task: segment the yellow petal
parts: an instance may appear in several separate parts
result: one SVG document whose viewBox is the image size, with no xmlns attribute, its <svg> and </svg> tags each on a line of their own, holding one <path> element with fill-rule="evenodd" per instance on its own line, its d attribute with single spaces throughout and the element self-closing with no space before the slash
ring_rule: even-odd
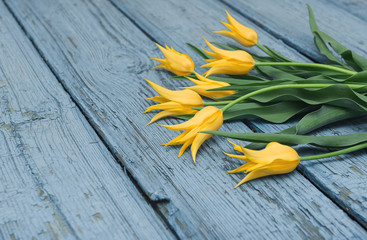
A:
<svg viewBox="0 0 367 240">
<path fill-rule="evenodd" d="M 246 175 L 246 177 L 239 182 L 234 188 L 236 188 L 242 184 L 251 180 L 262 177 L 269 175 L 269 174 L 266 173 L 261 171 L 254 171 Z"/>
<path fill-rule="evenodd" d="M 205 123 L 205 125 L 201 127 L 201 131 L 215 131 L 219 129 L 222 126 L 223 122 L 223 116 L 222 112 L 218 109 L 219 111 L 212 115 L 212 121 L 209 123 Z M 195 138 L 191 146 L 192 157 L 193 157 L 194 162 L 196 162 L 196 154 L 199 148 L 202 144 L 202 143 L 208 139 L 212 136 L 211 134 L 199 133 L 198 134 Z"/>
<path fill-rule="evenodd" d="M 196 155 L 199 148 L 202 144 L 202 143 L 208 139 L 213 135 L 210 134 L 198 133 L 193 142 L 191 146 L 192 157 L 194 162 L 196 163 Z"/>
<path fill-rule="evenodd" d="M 145 112 L 148 112 L 154 110 L 166 110 L 178 108 L 182 108 L 184 107 L 180 104 L 179 103 L 170 101 L 171 102 L 167 102 L 159 104 L 153 105 L 148 107 Z"/>
<path fill-rule="evenodd" d="M 226 140 L 233 145 L 233 149 L 236 151 L 243 153 L 245 152 L 242 151 L 242 147 L 234 143 L 229 140 Z"/>
<path fill-rule="evenodd" d="M 154 101 L 160 103 L 168 102 L 169 100 L 161 96 L 155 96 L 151 98 L 146 98 L 146 99 Z"/>
<path fill-rule="evenodd" d="M 187 114 L 187 113 L 183 113 L 182 111 L 177 111 L 171 110 L 167 111 L 168 110 L 160 112 L 153 116 L 153 117 L 149 123 L 146 125 L 148 125 L 162 118 L 170 116 L 183 115 Z M 190 114 L 189 112 L 188 115 L 189 114 Z"/>
<path fill-rule="evenodd" d="M 249 160 L 259 163 L 268 163 L 273 161 L 277 159 L 290 160 L 300 159 L 296 151 L 292 148 L 288 146 L 280 144 L 275 142 L 272 142 L 267 145 L 265 149 L 258 151 L 259 150 L 254 150 L 243 148 L 242 150 Z"/>
<path fill-rule="evenodd" d="M 222 21 L 219 21 L 232 32 L 234 30 L 233 26 L 229 24 Z"/>
<path fill-rule="evenodd" d="M 227 37 L 234 38 L 237 36 L 232 33 L 232 32 L 224 30 L 219 30 L 221 31 L 212 31 L 215 33 L 220 34 Z"/>
<path fill-rule="evenodd" d="M 167 143 L 163 145 L 165 146 L 174 145 L 179 145 L 184 143 L 181 140 L 184 136 L 188 134 L 189 131 L 184 131 L 184 132 L 177 136 L 173 139 Z"/>
<path fill-rule="evenodd" d="M 158 44 L 156 43 L 158 47 L 162 52 L 165 57 L 165 59 L 159 59 L 155 58 L 153 59 L 160 62 L 163 63 L 155 68 L 159 67 L 160 68 L 164 68 L 178 75 L 185 75 L 190 74 L 193 70 L 194 72 L 194 64 L 192 60 L 188 55 L 181 53 L 178 52 L 173 49 L 173 47 L 169 48 L 166 44 L 165 47 L 167 48 L 164 48 Z"/>
<path fill-rule="evenodd" d="M 211 50 L 216 54 L 221 56 L 222 57 L 227 58 L 231 58 L 231 52 L 236 52 L 234 51 L 229 51 L 221 49 L 217 47 L 216 47 L 209 42 L 204 38 L 203 38 L 206 43 Z M 218 56 L 214 57 L 217 58 L 217 57 Z"/>
<path fill-rule="evenodd" d="M 205 122 L 208 118 L 211 118 L 213 114 L 218 112 L 218 110 L 221 111 L 217 108 L 212 106 L 209 106 L 204 108 L 195 114 L 194 117 L 187 121 L 183 123 L 174 125 L 160 125 L 174 131 L 178 131 L 195 127 L 196 126 L 200 125 Z"/>
<path fill-rule="evenodd" d="M 188 147 L 192 144 L 193 138 L 191 139 L 190 140 L 185 142 L 181 148 L 179 152 L 178 157 L 180 157 Z"/>
<path fill-rule="evenodd" d="M 166 64 L 167 62 L 167 60 L 166 59 L 152 58 L 151 59 L 159 62 L 163 64 Z"/>
<path fill-rule="evenodd" d="M 159 94 L 163 97 L 169 100 L 188 105 L 198 106 L 198 107 L 203 105 L 203 101 L 201 97 L 196 92 L 189 90 L 175 91 L 169 90 L 158 85 L 146 79 L 145 79 L 152 88 Z"/>
<path fill-rule="evenodd" d="M 227 19 L 233 28 L 232 31 L 235 32 L 240 35 L 243 40 L 245 46 L 249 47 L 254 45 L 258 40 L 258 37 L 256 32 L 252 29 L 244 26 L 237 21 L 226 11 L 227 15 Z"/>
<path fill-rule="evenodd" d="M 224 152 L 223 151 L 224 154 L 230 157 L 231 157 L 245 161 L 247 161 L 247 159 L 245 155 L 237 155 L 231 154 Z"/>
<path fill-rule="evenodd" d="M 249 168 L 254 166 L 255 165 L 257 164 L 255 163 L 247 163 L 235 169 L 228 172 L 229 173 L 236 173 L 244 171 L 248 171 Z"/>
</svg>

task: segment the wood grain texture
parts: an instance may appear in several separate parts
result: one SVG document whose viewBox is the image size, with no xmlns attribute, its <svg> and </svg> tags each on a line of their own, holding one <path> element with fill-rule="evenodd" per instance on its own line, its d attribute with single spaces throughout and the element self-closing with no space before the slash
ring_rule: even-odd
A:
<svg viewBox="0 0 367 240">
<path fill-rule="evenodd" d="M 334 4 L 339 7 L 343 9 L 351 14 L 360 18 L 365 21 L 367 21 L 366 10 L 367 12 L 367 1 L 365 0 L 340 0 L 336 1 L 328 0 L 324 0 L 327 2 L 331 4 Z"/>
<path fill-rule="evenodd" d="M 352 50 L 363 56 L 367 56 L 367 42 L 365 37 L 367 33 L 367 27 L 365 21 L 350 13 L 348 9 L 341 8 L 331 3 L 327 0 L 288 0 L 275 2 L 270 0 L 241 0 L 237 1 L 231 0 L 222 0 L 230 6 L 234 8 L 253 21 L 258 25 L 275 36 L 306 55 L 317 61 L 324 61 L 324 59 L 319 53 L 313 42 L 313 37 L 309 27 L 308 18 L 307 3 L 311 6 L 314 12 L 319 29 L 329 34 L 338 41 L 347 46 Z M 262 44 L 262 38 L 258 41 Z"/>
<path fill-rule="evenodd" d="M 0 239 L 174 239 L 171 232 L 166 229 L 160 218 L 142 196 L 104 145 L 100 139 L 49 69 L 22 31 L 4 5 L 0 2 L 0 145 Z"/>
<path fill-rule="evenodd" d="M 214 137 L 199 151 L 198 162 L 195 166 L 187 152 L 182 158 L 177 159 L 178 148 L 172 147 L 164 148 L 158 145 L 174 137 L 176 133 L 166 131 L 155 125 L 144 127 L 150 117 L 139 115 L 150 103 L 141 99 L 155 95 L 143 80 L 143 77 L 170 88 L 177 84 L 168 79 L 166 72 L 152 70 L 154 63 L 148 58 L 161 56 L 151 39 L 141 32 L 125 16 L 106 1 L 58 1 L 51 4 L 46 1 L 18 1 L 7 2 L 46 60 L 54 70 L 68 91 L 80 106 L 106 142 L 131 173 L 152 201 L 155 201 L 168 222 L 181 238 L 208 239 L 261 239 L 265 238 L 282 239 L 291 236 L 296 239 L 317 238 L 362 238 L 366 231 L 351 219 L 298 172 L 287 175 L 252 182 L 237 190 L 231 189 L 243 175 L 228 175 L 223 172 L 239 164 L 225 158 L 220 152 L 221 148 L 229 151 L 230 145 L 223 139 Z M 223 13 L 223 5 L 211 4 L 209 8 L 206 3 L 198 4 L 198 8 L 186 9 L 190 4 L 175 4 L 170 1 L 144 2 L 129 1 L 121 7 L 125 10 L 132 6 L 136 10 L 129 17 L 134 21 L 143 19 L 146 25 L 152 24 L 155 28 L 145 29 L 159 34 L 164 30 L 166 32 L 162 39 L 169 35 L 172 42 L 184 40 L 183 32 L 179 33 L 182 26 L 189 26 L 194 36 L 211 30 L 208 23 Z M 230 123 L 223 130 L 233 130 L 251 131 L 240 123 Z M 206 9 L 206 16 L 199 25 L 188 24 L 187 19 L 197 20 L 202 14 L 202 9 Z M 182 16 L 181 23 L 174 21 L 178 16 Z M 167 123 L 175 123 L 177 120 L 163 120 Z M 261 32 L 272 40 L 271 35 Z"/>
<path fill-rule="evenodd" d="M 343 9 L 331 3 L 331 1 L 280 1 L 276 2 L 264 0 L 260 1 L 236 1 L 224 0 L 228 3 L 244 14 L 252 19 L 258 19 L 261 23 L 263 27 L 271 32 L 275 32 L 283 38 L 289 38 L 293 45 L 302 52 L 305 52 L 305 45 L 310 50 L 313 45 L 312 36 L 309 30 L 305 31 L 306 26 L 308 29 L 308 16 L 305 4 L 307 3 L 313 8 L 319 28 L 326 32 L 349 48 L 366 57 L 367 55 L 367 46 L 365 41 L 367 33 L 366 22 L 350 14 L 347 8 Z M 339 161 L 313 161 L 301 165 L 299 169 L 316 185 L 320 188 L 346 211 L 352 215 L 365 227 L 367 227 L 367 180 L 367 160 L 366 151 L 363 150 L 357 153 L 335 158 Z M 357 121 L 350 121 L 325 128 L 321 131 L 316 132 L 313 134 L 328 135 L 333 135 L 350 134 L 367 130 L 366 117 Z M 276 132 L 288 125 L 271 125 L 261 121 L 253 124 L 259 131 L 268 132 Z M 273 6 L 270 8 L 263 8 L 264 4 Z"/>
<path fill-rule="evenodd" d="M 188 41 L 197 46 L 204 46 L 201 35 L 210 36 L 209 39 L 216 41 L 227 42 L 232 42 L 222 37 L 213 35 L 208 31 L 224 29 L 218 21 L 223 19 L 223 10 L 226 6 L 219 4 L 210 3 L 211 11 L 207 11 L 207 6 L 209 6 L 209 1 L 200 3 L 185 1 L 185 3 L 178 3 L 177 1 L 163 2 L 155 8 L 156 12 L 152 11 L 152 6 L 148 2 L 139 8 L 136 3 L 128 1 L 115 0 L 116 5 L 148 33 L 163 43 L 167 38 L 168 43 L 173 45 L 178 48 L 182 47 Z M 346 211 L 359 221 L 363 226 L 367 226 L 367 183 L 367 167 L 366 169 L 367 158 L 365 153 L 362 149 L 357 155 L 351 154 L 346 156 L 344 161 L 341 157 L 330 159 L 330 161 L 321 160 L 300 164 L 299 171 L 306 176 L 326 194 L 341 206 Z M 270 46 L 290 57 L 299 61 L 309 61 L 268 34 L 260 29 L 253 23 L 232 11 L 234 17 L 258 32 L 260 41 Z M 327 128 L 317 133 L 321 135 L 334 135 L 347 134 L 359 132 L 366 128 L 365 119 L 358 121 L 349 121 L 344 124 Z M 272 125 L 262 121 L 253 121 L 250 128 L 265 132 L 275 132 L 288 127 L 291 123 L 276 125 Z M 291 23 L 289 28 L 281 28 L 286 32 L 292 32 L 292 25 L 297 23 Z M 282 7 L 278 6 L 273 9 L 278 9 L 279 19 L 282 15 L 281 8 Z M 198 20 L 198 16 L 205 11 L 205 18 Z M 302 152 L 307 155 L 318 151 L 314 148 L 312 151 Z M 315 9 L 319 9 L 317 2 L 311 2 Z M 331 29 L 335 28 L 332 21 L 328 21 Z M 283 2 L 272 3 L 272 6 L 278 4 L 282 6 Z M 324 18 L 332 18 L 325 13 L 323 13 Z M 305 26 L 308 26 L 307 19 L 303 19 Z M 182 51 L 189 52 L 188 48 L 183 47 Z M 255 14 L 254 18 L 259 19 L 263 19 Z M 314 44 L 310 35 L 310 44 Z M 181 16 L 179 19 L 174 16 Z M 336 7 L 331 4 L 331 8 Z M 295 31 L 300 31 L 298 27 Z M 195 5 L 195 8 L 189 7 Z M 335 159 L 341 160 L 336 162 Z M 266 3 L 270 6 L 270 2 Z M 162 13 L 163 9 L 167 9 Z M 351 46 L 355 48 L 355 44 Z M 280 28 L 278 32 L 282 31 Z"/>
</svg>

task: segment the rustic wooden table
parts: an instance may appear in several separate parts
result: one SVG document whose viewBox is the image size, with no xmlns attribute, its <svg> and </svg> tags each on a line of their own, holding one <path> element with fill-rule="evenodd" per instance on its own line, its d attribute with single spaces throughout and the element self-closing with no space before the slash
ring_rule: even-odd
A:
<svg viewBox="0 0 367 240">
<path fill-rule="evenodd" d="M 151 70 L 156 63 L 148 58 L 162 56 L 153 42 L 172 45 L 177 50 L 190 54 L 197 63 L 202 61 L 184 44 L 188 42 L 204 47 L 202 35 L 212 41 L 225 42 L 230 41 L 210 31 L 223 29 L 219 21 L 225 18 L 225 8 L 239 21 L 257 31 L 261 42 L 296 60 L 323 62 L 323 58 L 314 46 L 312 35 L 309 29 L 306 2 L 312 6 L 320 29 L 326 32 L 361 55 L 367 58 L 367 0 L 361 0 L 296 0 L 200 0 L 3 0 L 0 4 L 0 239 L 254 239 L 367 239 L 367 157 L 366 150 L 326 160 L 303 163 L 291 174 L 260 179 L 243 185 L 234 191 L 233 187 L 244 175 L 226 175 L 225 171 L 238 166 L 238 162 L 226 158 L 220 151 L 231 149 L 230 145 L 224 138 L 214 137 L 203 146 L 194 165 L 188 152 L 177 159 L 178 148 L 159 146 L 177 134 L 155 125 L 144 127 L 150 117 L 141 114 L 150 103 L 143 98 L 155 95 L 144 81 L 143 77 L 171 89 L 177 86 L 165 71 Z M 222 130 L 276 132 L 290 124 L 272 126 L 261 120 L 228 123 Z M 332 135 L 365 131 L 367 124 L 366 118 L 334 125 L 316 133 Z M 173 118 L 161 122 L 177 123 Z"/>
</svg>

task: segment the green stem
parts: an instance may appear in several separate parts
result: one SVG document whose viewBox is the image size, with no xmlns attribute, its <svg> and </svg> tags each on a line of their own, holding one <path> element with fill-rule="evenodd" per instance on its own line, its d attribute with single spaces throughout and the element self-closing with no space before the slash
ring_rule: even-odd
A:
<svg viewBox="0 0 367 240">
<path fill-rule="evenodd" d="M 328 153 L 324 154 L 309 156 L 304 157 L 300 157 L 300 161 L 304 161 L 317 159 L 326 158 L 330 157 L 347 153 L 359 150 L 367 147 L 367 142 L 360 144 L 347 148 L 341 150 Z"/>
<path fill-rule="evenodd" d="M 307 63 L 289 62 L 257 62 L 256 61 L 255 66 L 296 66 L 311 67 L 315 67 L 319 68 L 326 69 L 343 73 L 347 74 L 352 75 L 356 74 L 357 72 L 334 66 L 324 64 L 312 63 Z"/>
<path fill-rule="evenodd" d="M 256 42 L 255 45 L 264 52 L 270 56 L 274 58 L 275 58 L 275 56 L 265 48 L 261 45 Z"/>
<path fill-rule="evenodd" d="M 228 100 L 230 101 L 224 101 L 210 102 L 204 102 L 203 106 L 212 106 L 221 105 L 225 105 L 233 101 Z"/>
<path fill-rule="evenodd" d="M 285 84 L 283 85 L 278 85 L 265 88 L 254 91 L 244 95 L 228 103 L 228 104 L 221 108 L 222 112 L 226 111 L 228 109 L 239 102 L 240 102 L 253 96 L 259 94 L 274 90 L 280 89 L 293 88 L 321 88 L 328 87 L 334 85 L 338 85 L 336 84 Z M 342 84 L 348 86 L 352 89 L 357 89 L 363 87 L 367 86 L 366 85 L 348 84 Z"/>
</svg>

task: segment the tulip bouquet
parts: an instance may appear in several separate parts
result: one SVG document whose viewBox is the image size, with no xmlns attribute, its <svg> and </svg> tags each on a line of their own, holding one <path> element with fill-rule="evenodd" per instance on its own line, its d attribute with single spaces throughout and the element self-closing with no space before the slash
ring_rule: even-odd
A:
<svg viewBox="0 0 367 240">
<path fill-rule="evenodd" d="M 272 49 L 259 43 L 257 34 L 254 30 L 240 24 L 227 12 L 228 23 L 221 22 L 228 30 L 214 32 L 235 40 L 246 48 L 256 46 L 264 53 L 262 56 L 250 53 L 239 47 L 217 43 L 211 43 L 204 39 L 210 50 L 200 49 L 190 44 L 188 45 L 207 62 L 200 67 L 209 68 L 203 75 L 196 72 L 194 63 L 188 55 L 176 51 L 172 48 L 157 45 L 164 55 L 163 59 L 152 58 L 161 63 L 155 68 L 163 68 L 175 74 L 172 78 L 191 81 L 194 85 L 179 90 L 168 90 L 146 79 L 148 83 L 159 95 L 148 99 L 159 103 L 147 108 L 145 112 L 156 110 L 162 110 L 154 115 L 148 125 L 164 117 L 174 117 L 188 121 L 175 125 L 160 125 L 170 130 L 183 132 L 164 145 L 182 145 L 179 156 L 190 146 L 193 160 L 195 163 L 197 151 L 204 141 L 215 135 L 251 142 L 246 148 L 231 142 L 239 155 L 224 153 L 228 156 L 239 159 L 247 163 L 228 173 L 246 172 L 247 176 L 236 186 L 253 179 L 269 175 L 288 173 L 294 170 L 301 161 L 324 158 L 354 151 L 367 147 L 367 132 L 338 136 L 311 136 L 306 134 L 316 129 L 341 120 L 367 116 L 367 60 L 348 49 L 323 32 L 318 29 L 311 8 L 309 7 L 310 25 L 316 47 L 327 59 L 326 63 L 295 62 Z M 218 131 L 224 122 L 228 121 L 260 118 L 274 124 L 282 123 L 297 115 L 299 120 L 296 124 L 278 133 L 238 133 Z M 335 151 L 313 156 L 299 156 L 291 146 L 309 144 L 327 148 L 339 148 Z"/>
</svg>

